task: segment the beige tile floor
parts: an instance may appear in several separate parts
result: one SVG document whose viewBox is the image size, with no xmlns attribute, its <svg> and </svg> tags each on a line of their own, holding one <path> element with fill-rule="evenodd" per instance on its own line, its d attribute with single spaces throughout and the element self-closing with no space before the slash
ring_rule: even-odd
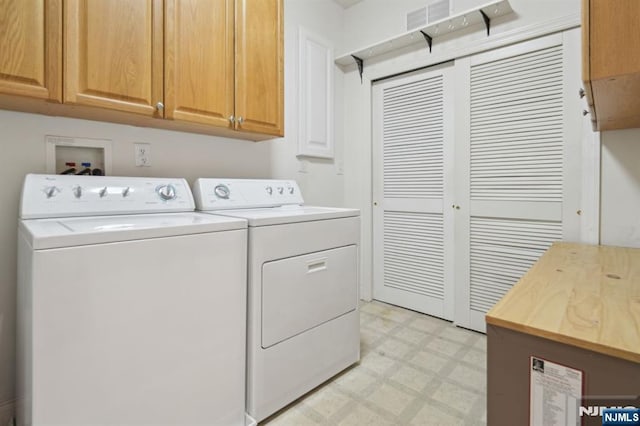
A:
<svg viewBox="0 0 640 426">
<path fill-rule="evenodd" d="M 374 301 L 361 304 L 361 360 L 362 361 L 259 424 L 273 426 L 338 425 L 444 425 L 486 425 L 486 337 L 482 334 L 455 327 L 449 322 L 384 303 Z"/>
</svg>

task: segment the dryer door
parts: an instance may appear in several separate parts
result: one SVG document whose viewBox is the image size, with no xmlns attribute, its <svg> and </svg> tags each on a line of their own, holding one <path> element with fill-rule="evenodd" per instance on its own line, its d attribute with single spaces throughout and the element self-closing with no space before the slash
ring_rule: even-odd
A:
<svg viewBox="0 0 640 426">
<path fill-rule="evenodd" d="M 346 313 L 356 309 L 358 301 L 357 258 L 357 245 L 347 246 L 265 263 L 262 270 L 262 348 L 267 348 Z"/>
</svg>

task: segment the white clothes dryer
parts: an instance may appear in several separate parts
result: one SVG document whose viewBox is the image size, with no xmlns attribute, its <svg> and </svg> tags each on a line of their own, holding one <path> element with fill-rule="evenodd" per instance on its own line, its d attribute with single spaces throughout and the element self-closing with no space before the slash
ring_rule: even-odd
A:
<svg viewBox="0 0 640 426">
<path fill-rule="evenodd" d="M 22 194 L 18 246 L 18 422 L 25 425 L 245 425 L 246 257 L 247 225 L 245 220 L 196 213 L 190 188 L 184 179 L 41 175 L 26 175 Z"/>
<path fill-rule="evenodd" d="M 193 186 L 197 209 L 211 213 L 247 219 L 249 226 L 248 266 L 247 394 L 247 412 L 259 422 L 359 360 L 358 255 L 360 229 L 359 210 L 353 209 L 306 206 L 294 180 L 198 179 Z"/>
</svg>

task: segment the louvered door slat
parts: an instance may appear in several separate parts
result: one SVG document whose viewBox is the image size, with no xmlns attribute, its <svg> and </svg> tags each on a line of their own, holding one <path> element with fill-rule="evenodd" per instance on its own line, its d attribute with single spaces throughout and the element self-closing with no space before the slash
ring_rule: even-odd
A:
<svg viewBox="0 0 640 426">
<path fill-rule="evenodd" d="M 443 96 L 442 77 L 436 77 L 393 88 L 385 89 L 383 96 L 384 109 L 383 114 L 383 176 L 385 197 L 434 198 L 442 197 L 442 184 L 443 174 L 442 159 L 443 129 L 442 108 Z M 415 135 L 420 135 L 415 142 L 407 146 L 405 142 L 393 143 L 399 141 L 405 141 Z M 411 170 L 396 166 L 405 164 L 416 167 Z M 431 143 L 424 143 L 423 135 L 428 135 Z"/>
<path fill-rule="evenodd" d="M 562 134 L 563 130 L 562 101 L 562 51 L 560 47 L 553 47 L 544 50 L 472 67 L 471 76 L 471 199 L 507 198 L 513 196 L 520 200 L 529 198 L 545 201 L 559 201 L 562 193 Z M 514 146 L 502 144 L 502 138 L 510 134 L 510 139 L 516 141 L 524 134 L 528 134 L 527 143 L 535 147 L 539 135 L 543 135 L 543 141 L 546 152 L 531 150 L 526 151 L 527 159 L 520 152 L 514 152 Z M 540 102 L 548 108 L 525 111 L 521 106 L 510 110 L 504 106 L 492 114 L 490 110 L 477 107 L 503 99 L 517 99 L 518 105 Z M 533 78 L 527 78 L 541 67 L 535 65 L 540 56 L 545 58 L 544 69 L 548 71 Z M 489 147 L 495 155 L 487 156 L 485 152 Z M 509 84 L 503 85 L 503 80 L 508 73 Z M 556 135 L 554 139 L 549 139 L 549 135 Z M 482 84 L 475 83 L 482 80 Z"/>
<path fill-rule="evenodd" d="M 424 213 L 384 212 L 384 282 L 385 286 L 400 288 L 420 294 L 427 294 L 439 298 L 443 298 L 443 279 L 444 261 L 442 245 L 443 231 L 442 215 Z M 409 234 L 412 238 L 406 238 Z"/>
<path fill-rule="evenodd" d="M 530 267 L 551 244 L 562 237 L 562 226 L 560 222 L 542 221 L 528 221 L 507 219 L 475 218 L 471 217 L 471 248 L 470 252 L 471 262 L 471 309 L 484 312 L 491 308 L 504 294 Z M 505 248 L 509 249 L 509 255 L 505 255 Z"/>
</svg>

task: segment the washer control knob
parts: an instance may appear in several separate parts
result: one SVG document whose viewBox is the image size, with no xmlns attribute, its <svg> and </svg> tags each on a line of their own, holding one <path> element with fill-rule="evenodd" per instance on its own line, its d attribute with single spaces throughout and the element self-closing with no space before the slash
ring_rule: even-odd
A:
<svg viewBox="0 0 640 426">
<path fill-rule="evenodd" d="M 125 187 L 127 188 L 124 188 L 122 192 L 122 196 L 123 198 L 127 197 L 130 193 L 131 192 L 131 188 L 129 187 Z"/>
<path fill-rule="evenodd" d="M 219 184 L 214 188 L 214 192 L 217 198 L 224 199 L 229 199 L 230 193 L 229 187 L 224 184 Z"/>
<path fill-rule="evenodd" d="M 277 189 L 279 194 L 283 194 L 284 192 L 284 188 L 282 187 L 278 187 Z"/>
<path fill-rule="evenodd" d="M 107 194 L 107 187 L 104 187 L 99 190 L 99 196 L 102 198 L 106 196 Z"/>
<path fill-rule="evenodd" d="M 161 185 L 156 188 L 156 191 L 160 198 L 165 201 L 169 201 L 175 199 L 177 196 L 175 188 L 172 184 L 168 184 L 166 185 Z"/>
<path fill-rule="evenodd" d="M 49 186 L 44 189 L 44 192 L 47 198 L 51 198 L 55 196 L 60 190 L 55 186 Z"/>
<path fill-rule="evenodd" d="M 273 188 L 270 186 L 268 186 L 265 188 L 267 193 L 270 195 L 274 194 L 273 193 Z"/>
<path fill-rule="evenodd" d="M 288 190 L 289 194 L 294 194 L 294 189 L 293 187 L 289 187 Z"/>
<path fill-rule="evenodd" d="M 78 199 L 82 197 L 82 187 L 80 186 L 75 186 L 72 191 L 74 196 L 74 197 Z"/>
</svg>

